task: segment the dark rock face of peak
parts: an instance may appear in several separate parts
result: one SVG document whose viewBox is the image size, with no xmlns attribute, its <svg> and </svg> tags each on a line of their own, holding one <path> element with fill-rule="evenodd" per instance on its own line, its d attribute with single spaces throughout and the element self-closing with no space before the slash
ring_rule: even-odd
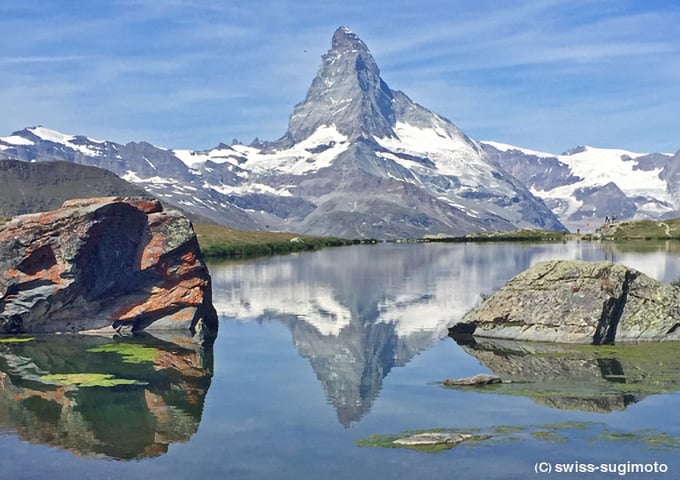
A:
<svg viewBox="0 0 680 480">
<path fill-rule="evenodd" d="M 307 138 L 322 125 L 334 125 L 339 132 L 350 138 L 364 136 L 395 137 L 393 126 L 395 122 L 395 116 L 393 108 L 393 93 L 381 78 L 379 68 L 363 41 L 355 34 L 345 27 L 340 27 L 333 36 L 331 49 L 323 56 L 321 65 L 304 101 L 297 105 L 290 116 L 288 131 L 284 139 L 292 144 Z"/>
<path fill-rule="evenodd" d="M 333 33 L 331 50 L 362 50 L 368 53 L 368 49 L 364 42 L 353 32 L 347 26 L 341 26 Z"/>
</svg>

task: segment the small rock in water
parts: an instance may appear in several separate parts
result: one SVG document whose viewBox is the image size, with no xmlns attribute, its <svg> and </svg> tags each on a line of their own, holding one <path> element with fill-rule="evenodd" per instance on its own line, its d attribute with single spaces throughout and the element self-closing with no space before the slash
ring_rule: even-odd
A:
<svg viewBox="0 0 680 480">
<path fill-rule="evenodd" d="M 465 441 L 473 438 L 475 436 L 468 434 L 444 433 L 421 433 L 398 439 L 393 442 L 395 445 L 402 446 L 423 446 L 440 445 L 445 444 L 455 446 Z"/>
<path fill-rule="evenodd" d="M 492 384 L 502 383 L 501 378 L 493 375 L 487 374 L 478 374 L 473 376 L 464 378 L 452 379 L 447 379 L 442 383 L 446 386 L 478 386 Z"/>
</svg>

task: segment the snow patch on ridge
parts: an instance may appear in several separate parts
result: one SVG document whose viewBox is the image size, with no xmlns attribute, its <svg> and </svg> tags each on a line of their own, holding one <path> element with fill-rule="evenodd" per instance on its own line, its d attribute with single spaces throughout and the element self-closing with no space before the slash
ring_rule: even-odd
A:
<svg viewBox="0 0 680 480">
<path fill-rule="evenodd" d="M 266 173 L 301 175 L 317 171 L 323 168 L 331 166 L 336 157 L 346 150 L 349 146 L 347 137 L 340 133 L 335 126 L 322 125 L 306 139 L 287 149 L 270 152 L 264 151 L 255 147 L 243 145 L 232 145 L 231 147 L 214 149 L 206 152 L 199 152 L 187 150 L 173 150 L 174 155 L 192 169 L 196 169 L 209 160 L 216 164 L 231 163 L 255 174 Z"/>
<path fill-rule="evenodd" d="M 290 197 L 293 195 L 289 190 L 290 186 L 278 189 L 276 189 L 267 185 L 259 183 L 248 183 L 239 186 L 219 185 L 213 185 L 205 184 L 205 188 L 210 188 L 220 193 L 227 195 L 235 194 L 236 195 L 261 194 L 266 194 L 281 197 Z"/>
<path fill-rule="evenodd" d="M 560 186 L 547 191 L 532 190 L 532 194 L 545 200 L 557 200 L 566 207 L 561 211 L 554 211 L 563 221 L 578 210 L 582 206 L 582 202 L 577 201 L 574 197 L 576 190 L 601 187 L 611 182 L 615 183 L 628 197 L 645 196 L 654 198 L 662 202 L 672 204 L 673 200 L 667 189 L 666 182 L 660 178 L 662 168 L 646 171 L 635 169 L 637 163 L 635 159 L 646 154 L 632 152 L 625 150 L 584 147 L 582 151 L 568 155 L 553 155 L 561 162 L 567 166 L 573 175 L 578 176 L 581 180 L 568 185 Z M 657 205 L 649 205 L 644 209 L 644 213 L 653 215 L 666 213 L 669 209 L 663 209 Z"/>
<path fill-rule="evenodd" d="M 35 144 L 33 141 L 17 135 L 10 135 L 12 136 L 4 137 L 0 138 L 0 142 L 6 143 L 10 145 L 21 145 L 26 146 Z M 1 149 L 9 148 L 9 146 L 4 146 L 0 145 Z"/>
<path fill-rule="evenodd" d="M 335 126 L 322 125 L 314 133 L 304 140 L 287 149 L 271 152 L 263 152 L 258 149 L 241 145 L 236 145 L 232 148 L 247 159 L 243 166 L 256 174 L 270 172 L 297 175 L 301 175 L 320 170 L 331 166 L 334 160 L 349 147 L 348 138 L 339 132 Z"/>
<path fill-rule="evenodd" d="M 397 122 L 394 129 L 398 138 L 374 138 L 382 147 L 396 154 L 396 158 L 390 154 L 379 153 L 379 156 L 395 161 L 400 165 L 421 176 L 420 182 L 425 181 L 423 175 L 428 176 L 438 175 L 448 177 L 455 177 L 456 188 L 446 187 L 448 200 L 459 200 L 458 195 L 471 191 L 484 191 L 494 196 L 500 195 L 511 196 L 515 194 L 512 185 L 504 179 L 495 167 L 485 161 L 476 144 L 463 135 L 436 124 L 429 128 L 422 128 L 403 122 Z M 406 158 L 398 158 L 399 154 L 423 158 L 432 162 L 434 168 L 411 161 Z"/>
<path fill-rule="evenodd" d="M 126 174 L 122 175 L 121 178 L 131 183 L 140 184 L 167 185 L 180 185 L 179 181 L 175 179 L 157 176 L 145 178 L 139 177 L 135 172 L 128 170 Z"/>
<path fill-rule="evenodd" d="M 76 136 L 63 133 L 40 126 L 29 128 L 27 130 L 43 140 L 46 141 L 63 145 L 71 149 L 78 151 L 83 154 L 89 156 L 100 156 L 102 153 L 86 145 L 82 145 L 73 143 L 76 138 Z M 92 139 L 88 137 L 84 137 L 88 142 L 102 144 L 106 142 Z"/>
<path fill-rule="evenodd" d="M 205 162 L 210 159 L 210 154 L 203 152 L 198 152 L 190 150 L 173 150 L 172 153 L 181 161 L 190 168 L 193 169 L 197 165 Z"/>
<path fill-rule="evenodd" d="M 464 138 L 450 135 L 444 128 L 421 128 L 398 121 L 394 129 L 398 138 L 374 138 L 382 147 L 393 152 L 428 158 L 435 164 L 438 173 L 444 175 L 468 176 L 471 171 L 485 174 L 490 171 L 489 165 L 482 161 L 479 154 L 471 143 Z"/>
<path fill-rule="evenodd" d="M 651 195 L 661 200 L 670 201 L 670 197 L 666 193 L 666 184 L 659 176 L 661 168 L 648 171 L 635 170 L 636 161 L 622 159 L 626 157 L 634 159 L 646 154 L 630 152 L 626 150 L 585 147 L 583 151 L 570 155 L 559 155 L 559 160 L 568 166 L 573 174 L 583 179 L 572 187 L 576 188 L 605 185 L 608 183 L 613 182 L 628 195 L 642 194 Z"/>
</svg>

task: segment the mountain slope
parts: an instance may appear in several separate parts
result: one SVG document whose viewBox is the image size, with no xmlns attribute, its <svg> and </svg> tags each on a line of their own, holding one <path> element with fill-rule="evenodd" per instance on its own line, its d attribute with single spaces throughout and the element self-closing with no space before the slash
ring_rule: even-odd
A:
<svg viewBox="0 0 680 480">
<path fill-rule="evenodd" d="M 225 191 L 244 208 L 272 203 L 274 197 L 285 198 L 287 203 L 299 199 L 289 215 L 282 217 L 271 209 L 261 211 L 263 220 L 277 228 L 328 235 L 392 238 L 420 236 L 429 233 L 459 234 L 478 231 L 514 229 L 520 227 L 563 228 L 549 209 L 506 172 L 487 161 L 480 148 L 449 121 L 416 104 L 401 92 L 391 90 L 381 78 L 377 65 L 364 43 L 347 28 L 341 27 L 334 33 L 331 48 L 322 58 L 321 66 L 304 100 L 293 109 L 286 134 L 277 141 L 255 146 L 231 145 L 198 155 L 185 152 L 179 154 L 191 168 L 200 170 L 208 182 L 213 164 L 220 164 L 234 175 Z M 224 188 L 217 183 L 208 183 L 215 189 Z"/>
<path fill-rule="evenodd" d="M 543 199 L 564 224 L 572 230 L 581 229 L 591 229 L 605 222 L 606 218 L 629 219 L 656 219 L 677 216 L 680 212 L 680 174 L 680 152 L 674 156 L 656 153 L 652 154 L 636 153 L 618 149 L 606 149 L 583 146 L 572 149 L 560 155 L 533 151 L 495 142 L 482 142 L 482 146 L 490 159 L 518 179 L 537 196 Z"/>
<path fill-rule="evenodd" d="M 26 128 L 0 140 L 0 158 L 11 158 L 28 162 L 61 161 L 105 169 L 127 181 L 135 184 L 145 191 L 171 205 L 207 221 L 226 224 L 240 229 L 257 229 L 258 225 L 244 212 L 230 204 L 227 198 L 214 191 L 201 189 L 202 184 L 200 176 L 193 172 L 170 150 L 157 147 L 145 142 L 131 142 L 124 145 L 113 142 L 96 140 L 83 136 L 69 135 L 40 126 Z"/>
<path fill-rule="evenodd" d="M 292 109 L 287 132 L 279 140 L 251 145 L 224 145 L 202 152 L 163 149 L 143 142 L 124 145 L 64 134 L 41 127 L 32 127 L 0 139 L 0 151 L 26 161 L 57 159 L 104 167 L 166 201 L 226 225 L 240 228 L 296 231 L 302 233 L 351 237 L 404 238 L 440 233 L 454 235 L 476 232 L 527 228 L 564 229 L 552 211 L 498 163 L 491 162 L 482 148 L 446 119 L 413 102 L 405 93 L 391 90 L 380 76 L 379 68 L 363 41 L 344 26 L 334 33 L 329 51 L 323 55 L 321 65 L 303 101 Z"/>
<path fill-rule="evenodd" d="M 0 216 L 12 216 L 39 211 L 53 210 L 60 207 L 64 201 L 73 198 L 117 196 L 149 196 L 144 190 L 121 179 L 107 170 L 94 167 L 77 165 L 63 161 L 31 163 L 15 160 L 0 160 Z"/>
</svg>

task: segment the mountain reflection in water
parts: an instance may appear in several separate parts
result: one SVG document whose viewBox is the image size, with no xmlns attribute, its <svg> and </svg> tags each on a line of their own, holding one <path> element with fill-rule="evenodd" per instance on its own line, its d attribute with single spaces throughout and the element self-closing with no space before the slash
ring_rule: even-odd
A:
<svg viewBox="0 0 680 480">
<path fill-rule="evenodd" d="M 413 357 L 430 346 L 435 340 L 433 331 L 414 332 L 407 336 L 401 337 L 395 333 L 395 325 L 378 322 L 351 322 L 335 336 L 323 335 L 312 326 L 291 316 L 269 316 L 266 320 L 284 323 L 291 330 L 294 345 L 300 355 L 309 361 L 331 404 L 335 407 L 339 422 L 346 427 L 359 420 L 367 413 L 378 396 L 384 379 L 392 368 L 406 365 Z"/>
<path fill-rule="evenodd" d="M 434 248 L 422 249 L 412 245 L 391 245 L 345 248 L 300 255 L 273 258 L 253 263 L 211 266 L 215 306 L 221 316 L 243 321 L 280 322 L 289 328 L 296 349 L 304 358 L 308 359 L 329 400 L 335 407 L 339 422 L 346 427 L 360 420 L 371 408 L 381 389 L 383 380 L 392 368 L 405 365 L 415 356 L 446 336 L 448 325 L 476 303 L 479 294 L 466 279 L 466 263 L 461 250 Z"/>
<path fill-rule="evenodd" d="M 162 455 L 166 452 L 170 443 L 185 442 L 196 432 L 201 419 L 204 401 L 212 376 L 212 349 L 192 343 L 191 338 L 172 335 L 161 337 L 146 335 L 113 339 L 93 336 L 52 335 L 23 339 L 5 339 L 0 344 L 0 430 L 14 433 L 23 440 L 70 450 L 80 456 L 93 456 L 123 460 Z"/>
<path fill-rule="evenodd" d="M 491 247 L 480 244 L 440 244 L 410 245 L 388 244 L 324 250 L 319 252 L 211 266 L 215 306 L 224 321 L 278 322 L 286 325 L 291 332 L 294 345 L 300 355 L 308 360 L 336 411 L 339 422 L 346 427 L 361 420 L 372 407 L 382 387 L 384 379 L 393 368 L 403 366 L 447 336 L 447 327 L 458 321 L 486 295 L 493 293 L 510 278 L 535 263 L 555 258 L 593 260 L 615 257 L 617 261 L 639 269 L 661 280 L 678 274 L 677 251 L 669 256 L 668 244 L 657 244 L 653 250 L 645 243 L 643 252 L 631 245 L 623 251 L 613 244 L 581 243 L 564 244 L 496 244 Z M 581 400 L 586 410 L 606 410 L 641 398 L 644 392 L 632 392 L 605 399 Z M 616 359 L 593 359 L 584 367 L 579 360 L 554 367 L 572 371 L 577 376 L 606 363 L 615 372 Z M 579 400 L 544 396 L 541 402 L 578 405 Z M 473 356 L 482 352 L 467 350 Z"/>
</svg>

